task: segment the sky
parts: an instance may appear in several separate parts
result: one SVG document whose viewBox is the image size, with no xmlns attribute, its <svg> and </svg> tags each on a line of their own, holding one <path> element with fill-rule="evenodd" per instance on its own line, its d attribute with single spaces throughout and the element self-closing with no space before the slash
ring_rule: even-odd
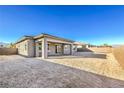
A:
<svg viewBox="0 0 124 93">
<path fill-rule="evenodd" d="M 106 43 L 109 44 L 124 44 L 124 6 L 89 6 L 83 5 L 81 6 L 0 6 L 0 42 L 15 42 L 21 37 L 25 35 L 34 35 L 32 36 L 38 35 L 42 33 L 45 33 L 65 38 L 70 39 L 77 41 L 89 43 L 98 45 Z"/>
</svg>

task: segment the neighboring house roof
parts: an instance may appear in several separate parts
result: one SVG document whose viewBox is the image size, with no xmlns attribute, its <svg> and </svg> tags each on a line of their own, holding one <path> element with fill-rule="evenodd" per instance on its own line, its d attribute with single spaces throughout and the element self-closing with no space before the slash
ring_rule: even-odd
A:
<svg viewBox="0 0 124 93">
<path fill-rule="evenodd" d="M 88 45 L 86 43 L 78 42 L 74 42 L 75 45 Z"/>
<path fill-rule="evenodd" d="M 63 38 L 55 36 L 48 34 L 43 33 L 37 36 L 24 36 L 15 43 L 16 44 L 28 39 L 34 39 L 34 40 L 45 37 L 56 39 L 65 41 L 69 42 L 73 42 L 71 43 L 75 42 L 75 41 Z"/>
<path fill-rule="evenodd" d="M 7 47 L 8 43 L 0 42 L 0 48 Z"/>
</svg>

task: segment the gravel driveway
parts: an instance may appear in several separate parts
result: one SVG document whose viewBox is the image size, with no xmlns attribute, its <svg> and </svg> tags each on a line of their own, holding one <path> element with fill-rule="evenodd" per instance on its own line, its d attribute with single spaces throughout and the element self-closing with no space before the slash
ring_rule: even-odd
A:
<svg viewBox="0 0 124 93">
<path fill-rule="evenodd" d="M 66 88 L 75 87 L 73 88 L 80 87 L 124 87 L 124 81 L 122 81 L 106 77 L 98 75 L 88 72 L 82 70 L 59 64 L 41 60 L 34 58 L 26 58 L 16 55 L 12 55 L 14 56 L 0 56 L 0 87 L 19 88 L 29 88 L 38 87 L 36 88 L 45 87 L 59 87 Z"/>
</svg>

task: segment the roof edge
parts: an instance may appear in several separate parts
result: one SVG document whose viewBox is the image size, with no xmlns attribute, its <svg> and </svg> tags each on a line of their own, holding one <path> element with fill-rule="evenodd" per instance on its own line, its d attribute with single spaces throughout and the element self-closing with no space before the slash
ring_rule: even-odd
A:
<svg viewBox="0 0 124 93">
<path fill-rule="evenodd" d="M 19 43 L 28 39 L 33 39 L 33 36 L 28 36 L 26 35 L 20 38 L 20 39 L 15 42 L 15 44 Z"/>
<path fill-rule="evenodd" d="M 70 42 L 74 42 L 76 41 L 72 40 L 60 37 L 48 34 L 44 33 L 43 33 L 39 35 L 34 37 L 34 39 L 37 39 L 43 37 L 44 37 L 57 38 L 58 39 Z"/>
<path fill-rule="evenodd" d="M 41 34 L 36 36 L 28 36 L 26 35 L 22 37 L 17 41 L 16 41 L 15 45 L 16 44 L 28 39 L 34 39 L 35 40 L 40 38 L 47 37 L 53 38 L 65 41 L 74 43 L 76 41 L 68 39 L 67 39 L 60 37 L 48 34 L 44 33 Z"/>
</svg>

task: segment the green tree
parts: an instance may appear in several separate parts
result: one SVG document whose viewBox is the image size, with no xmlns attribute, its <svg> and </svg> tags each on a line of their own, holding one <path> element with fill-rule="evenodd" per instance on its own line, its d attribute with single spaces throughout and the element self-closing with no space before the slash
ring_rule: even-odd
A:
<svg viewBox="0 0 124 93">
<path fill-rule="evenodd" d="M 110 46 L 106 43 L 104 43 L 103 46 Z"/>
</svg>

